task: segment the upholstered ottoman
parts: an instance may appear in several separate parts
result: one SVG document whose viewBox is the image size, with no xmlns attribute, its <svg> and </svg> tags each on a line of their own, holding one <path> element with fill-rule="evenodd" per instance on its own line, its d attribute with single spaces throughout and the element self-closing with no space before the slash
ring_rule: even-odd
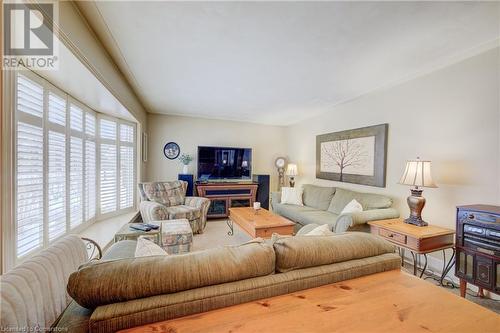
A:
<svg viewBox="0 0 500 333">
<path fill-rule="evenodd" d="M 175 254 L 188 253 L 191 249 L 191 245 L 193 241 L 193 232 L 190 225 L 189 221 L 186 219 L 175 219 L 173 220 L 161 221 L 161 245 L 164 250 L 170 254 Z"/>
</svg>

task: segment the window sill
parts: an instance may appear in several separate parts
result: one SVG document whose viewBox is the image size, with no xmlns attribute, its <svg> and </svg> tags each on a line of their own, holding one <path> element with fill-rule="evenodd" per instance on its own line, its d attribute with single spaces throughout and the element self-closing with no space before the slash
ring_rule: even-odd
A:
<svg viewBox="0 0 500 333">
<path fill-rule="evenodd" d="M 94 223 L 85 229 L 81 231 L 79 235 L 83 237 L 89 238 L 97 242 L 103 250 L 113 243 L 115 233 L 122 227 L 122 226 L 135 220 L 139 212 L 131 212 L 103 220 L 98 221 Z"/>
</svg>

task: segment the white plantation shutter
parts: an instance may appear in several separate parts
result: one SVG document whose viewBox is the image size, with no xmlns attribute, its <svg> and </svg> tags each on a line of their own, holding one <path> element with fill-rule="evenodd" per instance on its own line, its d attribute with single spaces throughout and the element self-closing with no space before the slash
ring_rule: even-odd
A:
<svg viewBox="0 0 500 333">
<path fill-rule="evenodd" d="M 130 125 L 124 124 L 120 124 L 120 142 L 124 142 L 133 143 L 134 141 L 134 127 Z"/>
<path fill-rule="evenodd" d="M 15 259 L 27 256 L 69 232 L 78 232 L 83 225 L 103 218 L 104 214 L 119 214 L 134 207 L 135 187 L 135 126 L 117 119 L 100 116 L 33 73 L 27 71 L 15 76 L 15 158 L 14 219 L 13 238 L 15 242 Z"/>
<path fill-rule="evenodd" d="M 85 220 L 88 221 L 94 218 L 96 213 L 96 149 L 95 142 L 87 140 L 85 146 L 85 172 L 86 176 L 85 183 Z"/>
<path fill-rule="evenodd" d="M 18 258 L 43 245 L 43 155 L 43 132 L 42 127 L 28 124 L 18 121 L 17 126 L 16 158 L 17 160 L 16 170 L 17 176 L 17 183 L 16 190 L 17 194 L 16 203 L 16 253 Z"/>
<path fill-rule="evenodd" d="M 94 114 L 87 112 L 86 111 L 85 118 L 85 134 L 89 137 L 95 139 L 96 122 L 96 118 Z"/>
<path fill-rule="evenodd" d="M 124 124 L 120 124 L 120 190 L 120 209 L 132 207 L 134 202 L 134 188 L 135 190 L 134 181 L 134 148 L 133 144 L 134 140 L 134 128 L 132 125 Z"/>
<path fill-rule="evenodd" d="M 66 100 L 58 96 L 51 92 L 49 95 L 49 99 L 48 118 L 49 122 L 63 126 L 66 126 Z"/>
<path fill-rule="evenodd" d="M 43 216 L 44 212 L 43 208 L 44 200 L 43 183 L 44 173 L 43 166 L 44 162 L 43 157 L 44 152 L 43 139 L 43 116 L 44 94 L 42 86 L 22 75 L 17 75 L 16 100 L 16 193 L 15 208 L 16 256 L 20 258 L 33 250 L 43 246 Z"/>
<path fill-rule="evenodd" d="M 40 85 L 22 75 L 17 75 L 17 111 L 32 115 L 38 117 L 42 118 L 43 114 L 43 87 Z"/>
<path fill-rule="evenodd" d="M 121 146 L 120 149 L 120 209 L 128 208 L 133 206 L 134 192 L 134 151 L 133 147 L 127 146 Z"/>
<path fill-rule="evenodd" d="M 95 141 L 96 119 L 95 115 L 89 112 L 85 112 L 85 161 L 84 166 L 85 178 L 84 196 L 85 194 L 84 207 L 84 211 L 85 221 L 89 221 L 95 218 L 96 212 L 96 145 Z"/>
<path fill-rule="evenodd" d="M 83 131 L 83 113 L 82 109 L 78 107 L 71 103 L 70 108 L 70 128 L 73 130 L 79 131 L 79 132 Z"/>
<path fill-rule="evenodd" d="M 66 156 L 65 147 L 66 139 L 65 134 L 49 131 L 48 136 L 48 230 L 49 240 L 52 240 L 66 233 Z"/>
<path fill-rule="evenodd" d="M 112 144 L 101 144 L 100 165 L 100 206 L 101 214 L 104 214 L 112 212 L 116 210 L 117 192 L 117 154 L 116 145 Z"/>
<path fill-rule="evenodd" d="M 83 219 L 83 148 L 83 140 L 80 138 L 72 136 L 71 138 L 70 153 L 70 224 L 72 228 L 82 223 Z"/>
<path fill-rule="evenodd" d="M 105 119 L 100 119 L 100 135 L 101 139 L 108 139 L 113 141 L 114 142 L 116 141 L 117 131 L 117 126 L 116 122 Z"/>
</svg>

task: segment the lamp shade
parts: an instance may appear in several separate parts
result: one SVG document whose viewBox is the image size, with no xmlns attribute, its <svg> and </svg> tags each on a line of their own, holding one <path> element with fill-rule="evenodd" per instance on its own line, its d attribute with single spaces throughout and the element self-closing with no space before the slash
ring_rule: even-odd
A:
<svg viewBox="0 0 500 333">
<path fill-rule="evenodd" d="M 431 161 L 425 161 L 418 159 L 414 160 L 408 160 L 403 174 L 399 182 L 401 184 L 405 185 L 409 185 L 419 187 L 429 187 L 436 188 L 437 186 L 434 182 L 431 175 Z"/>
<path fill-rule="evenodd" d="M 289 176 L 294 177 L 298 175 L 297 165 L 295 164 L 288 164 L 287 166 L 286 175 Z"/>
</svg>

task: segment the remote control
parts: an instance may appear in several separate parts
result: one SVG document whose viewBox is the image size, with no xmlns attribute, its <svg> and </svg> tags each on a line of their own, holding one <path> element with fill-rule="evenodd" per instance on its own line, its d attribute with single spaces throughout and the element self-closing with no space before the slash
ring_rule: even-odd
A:
<svg viewBox="0 0 500 333">
<path fill-rule="evenodd" d="M 151 231 L 151 228 L 142 224 L 132 224 L 131 223 L 130 228 L 143 231 L 147 231 L 145 232 Z"/>
<path fill-rule="evenodd" d="M 160 229 L 158 228 L 161 226 L 154 224 L 144 224 L 145 226 L 150 228 L 154 230 Z"/>
</svg>

